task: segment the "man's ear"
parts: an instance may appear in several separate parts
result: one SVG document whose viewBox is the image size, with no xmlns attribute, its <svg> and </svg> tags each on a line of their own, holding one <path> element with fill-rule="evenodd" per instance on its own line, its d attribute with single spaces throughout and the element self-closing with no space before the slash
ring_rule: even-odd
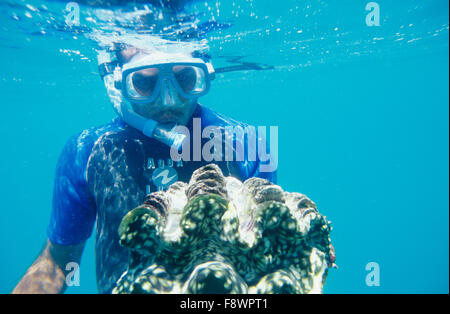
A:
<svg viewBox="0 0 450 314">
<path fill-rule="evenodd" d="M 116 56 L 119 63 L 119 64 L 123 64 L 128 62 L 140 51 L 138 48 L 132 47 L 126 47 L 123 49 L 121 49 L 116 52 Z"/>
</svg>

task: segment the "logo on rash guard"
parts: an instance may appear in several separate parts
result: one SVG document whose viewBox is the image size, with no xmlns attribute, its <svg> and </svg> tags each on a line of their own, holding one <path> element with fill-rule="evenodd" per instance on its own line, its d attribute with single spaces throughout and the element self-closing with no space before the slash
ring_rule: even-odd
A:
<svg viewBox="0 0 450 314">
<path fill-rule="evenodd" d="M 178 178 L 178 174 L 173 167 L 164 167 L 162 168 L 158 168 L 153 172 L 152 179 L 153 182 L 159 190 L 164 190 L 168 188 L 171 184 L 177 182 Z"/>
<path fill-rule="evenodd" d="M 178 175 L 176 171 L 172 168 L 168 167 L 163 167 L 165 168 L 159 168 L 155 170 L 153 174 L 152 179 L 156 186 L 167 186 L 177 181 Z"/>
<path fill-rule="evenodd" d="M 174 183 L 178 180 L 178 174 L 175 168 L 178 167 L 183 167 L 183 162 L 181 161 L 175 163 L 171 160 L 158 159 L 148 158 L 147 161 L 144 175 L 147 179 L 146 192 L 148 196 L 152 192 L 151 183 L 155 186 L 158 191 L 166 190 Z"/>
</svg>

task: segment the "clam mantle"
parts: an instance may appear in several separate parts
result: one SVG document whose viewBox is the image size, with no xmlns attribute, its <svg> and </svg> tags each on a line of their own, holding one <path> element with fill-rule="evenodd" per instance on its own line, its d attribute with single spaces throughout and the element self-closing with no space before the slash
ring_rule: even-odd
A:
<svg viewBox="0 0 450 314">
<path fill-rule="evenodd" d="M 118 281 L 112 293 L 322 293 L 328 269 L 334 265 L 334 252 L 330 239 L 331 224 L 318 211 L 314 203 L 303 194 L 285 192 L 280 187 L 260 178 L 251 178 L 242 183 L 238 179 L 224 176 L 218 166 L 211 164 L 195 170 L 189 183 L 176 182 L 165 192 L 155 192 L 149 195 L 142 205 L 128 213 L 123 219 L 119 228 L 120 244 L 130 250 L 129 267 Z"/>
</svg>

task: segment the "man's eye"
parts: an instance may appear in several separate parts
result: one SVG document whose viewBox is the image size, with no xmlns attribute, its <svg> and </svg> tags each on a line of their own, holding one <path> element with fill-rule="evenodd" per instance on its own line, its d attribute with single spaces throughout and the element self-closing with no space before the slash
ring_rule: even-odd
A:
<svg viewBox="0 0 450 314">
<path fill-rule="evenodd" d="M 133 74 L 132 81 L 135 89 L 140 95 L 145 96 L 150 96 L 152 95 L 156 85 L 158 77 L 157 75 L 145 75 L 141 73 L 137 73 Z"/>
<path fill-rule="evenodd" d="M 189 93 L 190 92 L 194 89 L 196 83 L 197 77 L 195 70 L 191 67 L 174 67 L 174 74 L 177 81 L 185 93 Z"/>
</svg>

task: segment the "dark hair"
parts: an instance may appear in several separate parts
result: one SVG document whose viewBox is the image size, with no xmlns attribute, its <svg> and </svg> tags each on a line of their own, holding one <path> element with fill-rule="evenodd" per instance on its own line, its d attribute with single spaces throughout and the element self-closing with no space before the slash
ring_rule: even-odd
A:
<svg viewBox="0 0 450 314">
<path fill-rule="evenodd" d="M 139 50 L 139 49 L 129 45 L 121 43 L 114 43 L 113 51 L 114 51 L 117 61 L 120 65 L 122 65 L 130 60 L 132 56 L 136 55 L 136 54 Z M 130 54 L 126 55 L 123 52 L 127 50 L 130 50 Z"/>
<path fill-rule="evenodd" d="M 136 53 L 140 51 L 140 49 L 123 43 L 114 43 L 113 50 L 116 56 L 116 57 L 118 64 L 122 66 L 123 64 L 128 62 Z M 208 54 L 204 52 L 197 50 L 196 50 L 191 53 L 192 57 L 197 58 L 199 58 L 206 62 L 210 62 L 212 57 Z M 128 56 L 122 53 L 127 50 L 131 50 L 130 54 Z"/>
</svg>

